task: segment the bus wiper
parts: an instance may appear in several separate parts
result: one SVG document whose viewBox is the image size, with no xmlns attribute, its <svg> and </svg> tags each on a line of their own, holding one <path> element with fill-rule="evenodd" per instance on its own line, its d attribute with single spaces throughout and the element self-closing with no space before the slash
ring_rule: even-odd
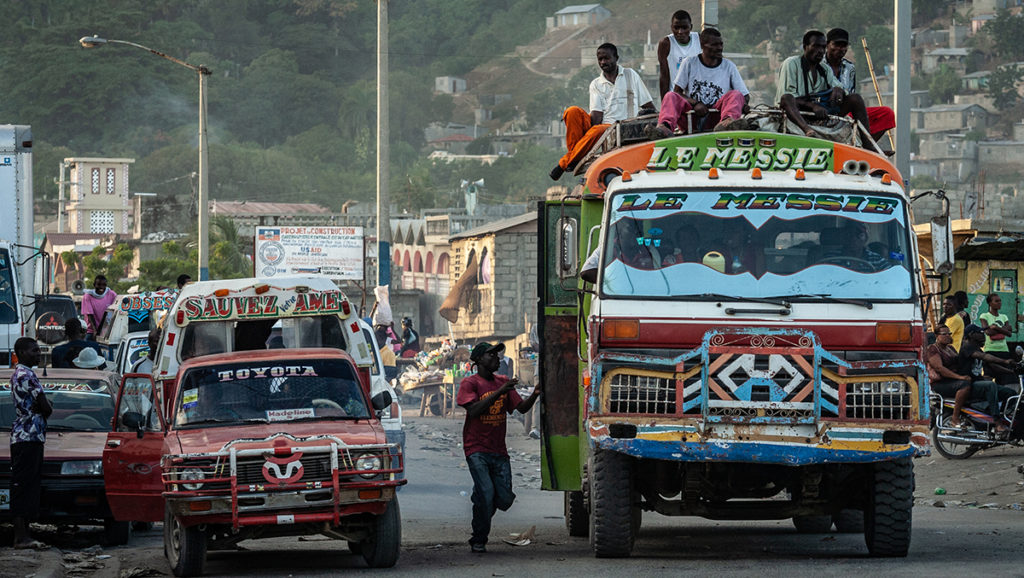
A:
<svg viewBox="0 0 1024 578">
<path fill-rule="evenodd" d="M 788 309 L 793 307 L 786 298 L 780 297 L 769 297 L 765 298 L 757 297 L 737 296 L 714 293 L 704 293 L 678 296 L 679 298 L 700 297 L 732 302 L 744 302 L 759 303 L 784 307 Z"/>
<path fill-rule="evenodd" d="M 850 304 L 860 306 L 870 310 L 873 309 L 873 303 L 867 300 L 834 297 L 830 294 L 822 293 L 817 294 L 799 294 L 785 296 L 788 298 L 815 298 L 827 302 Z"/>
</svg>

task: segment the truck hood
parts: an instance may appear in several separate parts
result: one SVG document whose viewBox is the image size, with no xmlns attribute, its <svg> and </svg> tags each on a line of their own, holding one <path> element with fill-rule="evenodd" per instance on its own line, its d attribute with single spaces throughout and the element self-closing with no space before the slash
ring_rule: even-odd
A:
<svg viewBox="0 0 1024 578">
<path fill-rule="evenodd" d="M 385 434 L 378 422 L 358 421 L 313 421 L 290 424 L 277 423 L 271 424 L 256 424 L 244 426 L 206 428 L 191 430 L 177 430 L 172 434 L 176 441 L 168 440 L 168 452 L 187 454 L 215 452 L 222 450 L 228 443 L 235 442 L 231 447 L 242 449 L 272 447 L 277 440 L 271 439 L 280 434 L 280 443 L 286 443 L 290 446 L 315 445 L 329 444 L 331 440 L 323 440 L 324 436 L 331 436 L 340 440 L 347 445 L 366 445 L 386 443 Z"/>
</svg>

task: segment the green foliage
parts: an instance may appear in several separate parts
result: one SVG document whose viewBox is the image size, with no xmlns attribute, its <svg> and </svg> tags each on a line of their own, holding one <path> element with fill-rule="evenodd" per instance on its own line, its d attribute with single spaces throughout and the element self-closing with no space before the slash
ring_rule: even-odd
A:
<svg viewBox="0 0 1024 578">
<path fill-rule="evenodd" d="M 910 183 L 911 189 L 919 191 L 924 190 L 946 189 L 948 184 L 926 175 L 917 175 L 910 178 Z"/>
<path fill-rule="evenodd" d="M 986 23 L 982 30 L 991 38 L 995 52 L 1001 56 L 1013 59 L 1019 59 L 1024 58 L 1024 17 L 1019 14 L 1013 14 L 1004 9 L 997 12 L 996 17 Z"/>
<path fill-rule="evenodd" d="M 944 64 L 937 72 L 930 77 L 928 88 L 933 103 L 949 103 L 953 101 L 953 96 L 961 90 L 961 80 L 959 74 Z"/>
<path fill-rule="evenodd" d="M 155 259 L 149 259 L 140 263 L 140 272 L 138 283 L 141 291 L 151 291 L 160 288 L 175 287 L 177 278 L 182 273 L 194 274 L 198 267 L 196 251 L 189 252 L 185 245 L 176 241 L 169 241 L 162 244 L 162 255 Z"/>
<path fill-rule="evenodd" d="M 117 244 L 109 254 L 107 248 L 100 246 L 94 248 L 92 252 L 83 259 L 85 267 L 85 278 L 91 282 L 98 275 L 104 275 L 108 281 L 108 286 L 118 293 L 123 293 L 133 283 L 122 281 L 134 258 L 134 252 L 128 244 Z"/>
<path fill-rule="evenodd" d="M 1010 65 L 997 67 L 988 78 L 987 91 L 997 109 L 1005 111 L 1014 107 L 1020 101 L 1017 86 L 1024 76 L 1024 71 L 1020 66 Z"/>
</svg>

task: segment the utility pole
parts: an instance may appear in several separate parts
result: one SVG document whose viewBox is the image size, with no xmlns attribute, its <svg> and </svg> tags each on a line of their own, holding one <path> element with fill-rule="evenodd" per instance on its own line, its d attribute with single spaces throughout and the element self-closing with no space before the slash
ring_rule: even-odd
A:
<svg viewBox="0 0 1024 578">
<path fill-rule="evenodd" d="M 378 269 L 377 282 L 378 286 L 389 285 L 391 278 L 390 247 L 391 241 L 389 203 L 389 184 L 388 177 L 389 155 L 388 94 L 388 0 L 377 0 L 378 10 L 377 17 L 377 172 L 376 176 L 377 198 L 377 225 L 376 229 L 378 249 Z"/>
<path fill-rule="evenodd" d="M 719 17 L 718 10 L 719 0 L 701 0 L 701 30 L 709 27 L 717 29 L 719 25 L 718 23 Z"/>
<path fill-rule="evenodd" d="M 893 59 L 894 69 L 894 108 L 896 124 L 895 161 L 896 167 L 904 178 L 906 188 L 910 177 L 910 98 L 911 86 L 910 79 L 911 57 L 910 43 L 911 33 L 911 0 L 895 0 L 894 27 L 894 55 Z"/>
</svg>

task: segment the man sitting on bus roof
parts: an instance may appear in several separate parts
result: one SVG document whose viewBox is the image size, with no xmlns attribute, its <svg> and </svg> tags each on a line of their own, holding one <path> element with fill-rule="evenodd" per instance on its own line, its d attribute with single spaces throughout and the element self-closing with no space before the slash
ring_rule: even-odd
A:
<svg viewBox="0 0 1024 578">
<path fill-rule="evenodd" d="M 565 171 L 573 169 L 599 139 L 612 123 L 639 115 L 643 109 L 655 109 L 649 92 L 639 74 L 631 68 L 624 68 L 619 65 L 617 47 L 610 43 L 603 43 L 596 51 L 598 65 L 603 73 L 592 81 L 589 88 L 590 113 L 577 106 L 570 106 L 563 114 L 562 119 L 566 126 L 566 138 L 567 152 L 550 172 L 550 177 L 554 180 L 559 179 Z"/>
<path fill-rule="evenodd" d="M 710 130 L 732 130 L 750 127 L 745 124 L 741 126 L 742 115 L 748 111 L 749 92 L 734 63 L 723 57 L 723 42 L 721 33 L 715 28 L 706 28 L 700 33 L 701 53 L 684 60 L 674 78 L 674 90 L 664 95 L 657 125 L 654 129 L 656 139 L 670 137 L 680 125 L 687 126 L 685 120 L 690 110 L 698 118 L 693 132 L 704 132 Z"/>
<path fill-rule="evenodd" d="M 827 32 L 827 44 L 825 56 L 825 62 L 835 75 L 847 94 L 856 93 L 857 86 L 855 65 L 845 58 L 849 43 L 849 35 L 846 30 L 839 28 L 833 28 Z M 876 107 L 866 107 L 868 123 L 866 127 L 874 140 L 878 141 L 887 131 L 895 127 L 895 116 L 892 108 L 881 106 Z"/>
<path fill-rule="evenodd" d="M 869 125 L 864 102 L 858 94 L 847 94 L 831 69 L 822 64 L 827 44 L 825 34 L 817 30 L 810 30 L 803 36 L 803 54 L 789 57 L 784 61 L 780 70 L 776 99 L 788 118 L 808 136 L 817 138 L 821 136 L 805 119 L 800 111 L 810 111 L 816 120 L 824 120 L 828 115 L 843 116 L 850 114 L 867 129 Z"/>
</svg>

